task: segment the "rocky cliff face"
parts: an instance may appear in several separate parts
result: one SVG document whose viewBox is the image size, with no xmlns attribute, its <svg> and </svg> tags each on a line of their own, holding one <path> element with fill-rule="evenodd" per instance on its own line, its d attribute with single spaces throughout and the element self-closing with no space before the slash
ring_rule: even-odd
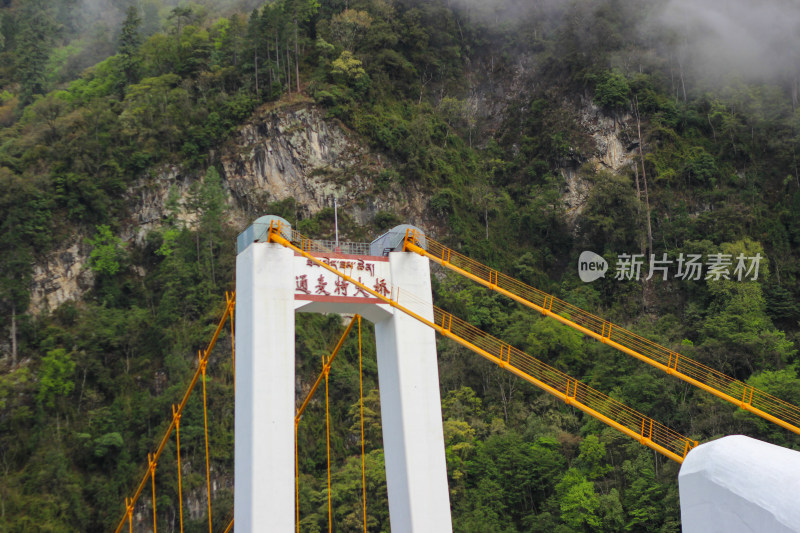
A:
<svg viewBox="0 0 800 533">
<path fill-rule="evenodd" d="M 370 150 L 363 141 L 337 120 L 326 118 L 323 110 L 308 101 L 297 99 L 290 103 L 269 104 L 259 109 L 247 123 L 240 127 L 217 153 L 208 154 L 222 172 L 223 182 L 228 194 L 228 217 L 233 226 L 244 228 L 253 219 L 266 213 L 269 203 L 294 198 L 299 218 L 311 217 L 337 200 L 341 210 L 361 225 L 368 224 L 379 210 L 394 212 L 402 221 L 428 228 L 435 233 L 443 228 L 426 214 L 426 194 L 413 184 L 398 185 L 378 178 L 393 165 L 386 157 Z M 581 166 L 621 173 L 636 157 L 636 144 L 631 142 L 631 115 L 609 117 L 593 104 L 590 97 L 585 96 L 576 102 L 563 102 L 594 143 L 595 150 L 581 161 L 566 162 L 560 171 L 564 180 L 563 197 L 569 219 L 573 222 L 583 209 L 591 190 L 591 183 L 583 177 Z M 512 65 L 506 65 L 499 71 L 493 57 L 487 56 L 474 64 L 467 72 L 470 89 L 465 102 L 466 108 L 476 121 L 475 146 L 480 146 L 498 130 L 505 120 L 517 113 L 528 92 L 537 84 L 537 67 L 530 57 L 522 56 Z M 191 227 L 195 222 L 195 214 L 188 206 L 190 188 L 202 175 L 203 171 L 189 171 L 177 166 L 166 166 L 141 178 L 129 188 L 127 195 L 131 215 L 120 236 L 126 242 L 142 243 L 148 232 L 158 229 L 168 214 L 168 201 L 172 195 L 178 208 L 172 215 Z M 89 251 L 79 238 L 52 253 L 35 267 L 31 308 L 35 313 L 52 309 L 68 300 L 78 298 L 92 283 L 92 274 L 85 266 Z"/>
<path fill-rule="evenodd" d="M 600 108 L 590 101 L 584 101 L 579 109 L 578 120 L 579 125 L 591 136 L 595 144 L 595 151 L 590 160 L 595 168 L 608 170 L 612 172 L 620 172 L 632 163 L 636 155 L 636 146 L 631 139 L 631 124 L 633 125 L 635 134 L 635 121 L 628 112 L 615 117 L 604 114 Z"/>
<path fill-rule="evenodd" d="M 223 170 L 223 182 L 228 192 L 229 216 L 231 223 L 242 228 L 255 218 L 265 213 L 269 203 L 292 198 L 296 199 L 299 217 L 313 216 L 325 207 L 332 207 L 335 196 L 342 210 L 360 224 L 368 224 L 377 212 L 384 210 L 396 213 L 405 222 L 433 229 L 437 224 L 426 216 L 426 196 L 415 185 L 378 184 L 377 177 L 392 164 L 384 156 L 373 152 L 356 136 L 336 120 L 326 119 L 322 110 L 307 102 L 261 109 L 237 131 L 219 152 L 210 156 Z M 190 187 L 202 174 L 174 166 L 168 166 L 137 181 L 128 191 L 131 218 L 121 234 L 123 241 L 141 243 L 147 233 L 160 227 L 167 214 L 170 195 L 178 202 L 177 218 L 190 226 L 195 222 L 195 215 L 187 206 Z M 36 313 L 54 309 L 66 301 L 79 298 L 92 284 L 93 275 L 86 265 L 89 249 L 78 236 L 75 241 L 52 253 L 35 266 L 31 294 L 31 310 Z M 588 100 L 577 109 L 578 122 L 594 140 L 596 149 L 587 162 L 595 168 L 619 173 L 632 163 L 637 153 L 629 138 L 630 115 L 613 118 L 605 115 Z M 579 215 L 590 193 L 591 184 L 582 177 L 577 165 L 560 169 L 565 182 L 563 199 L 572 220 Z M 514 80 L 523 79 L 525 70 L 520 66 L 521 72 L 514 76 Z M 512 111 L 506 106 L 502 114 Z"/>
<path fill-rule="evenodd" d="M 337 198 L 340 209 L 362 225 L 369 223 L 377 212 L 384 210 L 396 213 L 405 222 L 425 226 L 425 195 L 413 185 L 384 184 L 379 187 L 376 178 L 392 164 L 381 155 L 374 153 L 338 121 L 326 119 L 323 111 L 310 103 L 295 104 L 261 109 L 237 131 L 218 153 L 210 154 L 210 159 L 218 162 L 222 170 L 223 184 L 228 193 L 228 216 L 232 224 L 243 229 L 253 219 L 264 214 L 269 203 L 294 197 L 300 218 L 312 216 L 324 208 L 333 206 L 333 198 Z M 171 195 L 178 206 L 177 218 L 191 227 L 195 222 L 195 214 L 187 207 L 191 187 L 204 173 L 167 165 L 158 171 L 141 178 L 130 187 L 127 194 L 131 215 L 120 235 L 124 242 L 142 243 L 148 232 L 159 228 L 168 214 L 168 205 Z M 31 291 L 31 311 L 38 312 L 51 310 L 69 300 L 78 298 L 92 285 L 93 275 L 86 265 L 89 250 L 78 236 L 73 243 L 52 253 L 36 266 Z"/>
<path fill-rule="evenodd" d="M 52 310 L 65 302 L 76 298 L 92 286 L 94 277 L 92 271 L 85 267 L 88 259 L 89 249 L 78 239 L 64 247 L 49 254 L 41 261 L 34 266 L 32 279 L 31 302 L 28 310 L 35 314 Z"/>
<path fill-rule="evenodd" d="M 338 201 L 339 206 L 360 224 L 367 224 L 379 210 L 391 210 L 410 223 L 420 223 L 426 207 L 421 194 L 413 187 L 402 190 L 394 183 L 379 190 L 376 184 L 377 176 L 392 165 L 382 156 L 372 152 L 337 120 L 326 119 L 321 109 L 309 104 L 300 104 L 271 110 L 263 110 L 239 130 L 220 157 L 225 179 L 233 201 L 240 211 L 252 217 L 263 214 L 264 206 L 270 202 L 294 198 L 297 202 L 301 216 L 313 215 L 326 207 L 332 207 L 334 196 Z"/>
<path fill-rule="evenodd" d="M 586 162 L 593 170 L 604 170 L 614 173 L 619 173 L 624 171 L 636 162 L 638 144 L 632 141 L 631 130 L 632 116 L 628 113 L 615 117 L 608 116 L 590 100 L 583 100 L 577 110 L 577 120 L 582 129 L 590 136 L 594 144 L 594 151 L 590 154 Z M 583 209 L 591 191 L 591 183 L 582 177 L 577 165 L 563 167 L 560 172 L 565 181 L 565 191 L 563 197 L 566 206 L 569 221 L 573 222 Z"/>
<path fill-rule="evenodd" d="M 245 125 L 241 126 L 218 153 L 211 154 L 211 159 L 218 161 L 228 196 L 228 214 L 231 224 L 243 228 L 253 219 L 264 214 L 269 203 L 292 198 L 296 200 L 300 217 L 312 216 L 325 207 L 332 207 L 335 196 L 341 208 L 360 224 L 368 224 L 376 212 L 389 209 L 411 223 L 420 223 L 424 213 L 425 203 L 414 187 L 403 190 L 393 184 L 378 190 L 375 177 L 392 165 L 384 157 L 369 150 L 360 139 L 335 120 L 326 119 L 322 110 L 308 102 L 279 107 L 261 108 Z M 203 173 L 190 173 L 179 167 L 170 166 L 153 175 L 140 180 L 128 191 L 133 215 L 121 238 L 140 242 L 148 232 L 158 228 L 167 214 L 168 198 L 173 194 L 179 208 L 178 219 L 190 226 L 195 223 L 195 215 L 187 207 L 190 187 Z"/>
</svg>

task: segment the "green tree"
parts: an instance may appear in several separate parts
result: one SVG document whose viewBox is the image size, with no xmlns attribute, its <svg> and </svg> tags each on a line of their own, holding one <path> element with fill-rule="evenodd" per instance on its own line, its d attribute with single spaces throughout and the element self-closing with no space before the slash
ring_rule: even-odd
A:
<svg viewBox="0 0 800 533">
<path fill-rule="evenodd" d="M 378 389 L 372 389 L 364 396 L 363 403 L 364 431 L 365 448 L 368 452 L 374 449 L 380 449 L 382 446 L 382 427 L 380 419 L 380 397 Z M 360 443 L 361 433 L 361 403 L 358 402 L 351 405 L 348 410 L 348 415 L 352 422 L 349 429 L 353 439 L 357 439 Z"/>
<path fill-rule="evenodd" d="M 319 4 L 317 0 L 284 0 L 286 4 L 286 12 L 289 13 L 294 27 L 294 45 L 296 90 L 300 93 L 300 62 L 299 39 L 299 26 L 310 20 L 317 12 L 319 8 Z"/>
<path fill-rule="evenodd" d="M 339 57 L 331 63 L 333 75 L 341 75 L 346 82 L 358 85 L 368 78 L 362 62 L 350 52 L 346 50 L 341 53 Z"/>
<path fill-rule="evenodd" d="M 198 238 L 205 240 L 207 245 L 207 257 L 212 285 L 216 286 L 215 258 L 218 254 L 217 248 L 222 245 L 222 232 L 225 214 L 224 210 L 226 206 L 225 200 L 226 196 L 220 175 L 216 168 L 212 166 L 207 169 L 199 191 L 199 217 Z"/>
<path fill-rule="evenodd" d="M 785 334 L 775 328 L 766 312 L 766 301 L 759 280 L 768 280 L 770 275 L 767 258 L 760 243 L 747 239 L 731 243 L 723 243 L 719 249 L 719 258 L 727 258 L 730 264 L 728 279 L 721 275 L 716 279 L 708 279 L 707 284 L 711 299 L 708 308 L 708 315 L 701 328 L 703 336 L 700 349 L 713 362 L 714 367 L 738 377 L 743 378 L 762 368 L 779 368 L 788 362 L 796 353 L 793 343 L 785 338 Z M 760 255 L 758 278 L 753 280 L 755 274 L 754 259 Z M 742 280 L 737 279 L 736 269 L 742 261 Z M 747 272 L 752 265 L 753 269 Z"/>
<path fill-rule="evenodd" d="M 10 350 L 12 364 L 16 364 L 19 347 L 19 335 L 20 315 L 26 311 L 30 298 L 31 267 L 35 251 L 46 249 L 50 240 L 48 236 L 52 204 L 47 195 L 40 187 L 39 179 L 24 179 L 4 167 L 0 167 L 0 213 L 4 213 L 0 220 L 0 308 L 4 327 L 8 327 Z"/>
<path fill-rule="evenodd" d="M 257 97 L 260 97 L 261 91 L 261 84 L 259 80 L 259 67 L 260 63 L 263 59 L 262 48 L 262 42 L 264 39 L 264 32 L 262 30 L 272 19 L 267 15 L 276 12 L 272 7 L 274 3 L 264 7 L 262 14 L 255 8 L 248 19 L 246 38 L 247 47 L 249 51 L 247 59 L 243 63 L 243 68 L 247 68 L 248 72 L 252 69 L 253 79 L 252 87 Z M 276 66 L 278 73 L 278 78 L 280 78 L 282 72 L 279 66 L 279 58 Z M 281 57 L 276 43 L 276 58 Z"/>
<path fill-rule="evenodd" d="M 588 435 L 581 443 L 579 448 L 580 452 L 576 462 L 580 471 L 584 473 L 589 480 L 594 480 L 602 477 L 612 470 L 612 467 L 606 463 L 606 451 L 605 444 L 601 442 L 596 435 Z"/>
<path fill-rule="evenodd" d="M 507 512 L 508 508 L 506 503 L 503 499 L 503 492 L 501 488 L 494 480 L 487 478 L 481 478 L 467 495 L 456 507 L 459 511 L 454 519 L 454 530 L 470 533 L 480 533 L 488 531 L 500 533 L 512 533 L 516 530 L 513 525 L 509 523 Z"/>
<path fill-rule="evenodd" d="M 559 505 L 562 521 L 573 531 L 588 531 L 595 530 L 601 525 L 601 520 L 598 514 L 600 507 L 600 500 L 594 488 L 594 483 L 588 480 L 574 469 L 570 469 L 556 487 L 556 491 L 559 496 Z"/>
<path fill-rule="evenodd" d="M 675 503 L 670 496 L 665 486 L 656 479 L 652 452 L 643 447 L 638 447 L 632 450 L 633 458 L 623 462 L 622 469 L 626 479 L 628 487 L 624 494 L 623 505 L 628 515 L 625 530 L 630 531 L 652 531 L 665 522 L 665 518 L 675 511 Z M 672 531 L 664 523 L 664 531 Z"/>
<path fill-rule="evenodd" d="M 46 67 L 53 41 L 56 25 L 52 18 L 48 4 L 43 0 L 31 0 L 24 5 L 21 12 L 20 30 L 17 37 L 16 50 L 16 65 L 17 79 L 20 84 L 20 97 L 23 104 L 29 103 L 33 100 L 34 96 L 45 92 L 47 71 Z"/>
<path fill-rule="evenodd" d="M 350 9 L 345 10 L 333 16 L 330 22 L 330 31 L 334 42 L 339 44 L 346 50 L 352 52 L 355 48 L 360 40 L 369 28 L 373 20 L 371 16 L 365 11 L 361 11 Z"/>
<path fill-rule="evenodd" d="M 585 349 L 583 345 L 582 336 L 579 332 L 566 327 L 553 320 L 538 318 L 532 323 L 526 341 L 527 352 L 541 360 L 554 365 L 572 374 L 582 374 L 585 366 Z"/>
<path fill-rule="evenodd" d="M 67 395 L 73 390 L 75 385 L 73 378 L 75 367 L 75 363 L 68 352 L 61 347 L 47 352 L 47 355 L 43 358 L 39 376 L 39 389 L 36 396 L 38 402 L 45 407 L 53 408 L 59 399 Z"/>
<path fill-rule="evenodd" d="M 747 380 L 747 384 L 776 397 L 783 401 L 796 405 L 800 405 L 800 381 L 795 364 L 779 370 L 764 370 L 756 373 Z M 787 438 L 786 432 L 778 426 L 743 410 L 737 410 L 734 414 L 735 419 L 744 421 L 755 430 L 758 437 L 780 445 L 791 446 L 790 442 Z"/>
<path fill-rule="evenodd" d="M 123 22 L 120 34 L 118 48 L 118 52 L 122 57 L 122 61 L 121 65 L 128 84 L 135 83 L 138 79 L 139 60 L 137 56 L 142 40 L 140 31 L 142 22 L 139 12 L 136 6 L 130 5 L 126 12 L 126 16 Z"/>
<path fill-rule="evenodd" d="M 213 26 L 212 31 L 214 51 L 213 56 L 215 62 L 224 68 L 230 66 L 236 67 L 242 59 L 244 51 L 244 43 L 246 32 L 246 23 L 243 16 L 239 14 L 235 14 L 229 18 L 220 18 Z"/>
<path fill-rule="evenodd" d="M 630 93 L 630 87 L 624 75 L 617 71 L 607 71 L 602 77 L 595 90 L 595 102 L 602 107 L 610 111 L 618 111 L 623 109 L 629 105 Z"/>
<path fill-rule="evenodd" d="M 191 99 L 187 90 L 180 86 L 181 77 L 175 74 L 166 74 L 161 76 L 142 79 L 139 83 L 129 86 L 119 119 L 123 127 L 122 134 L 140 143 L 139 150 L 151 154 L 162 154 L 173 151 L 185 137 L 184 132 L 188 129 L 193 112 Z"/>
<path fill-rule="evenodd" d="M 588 246 L 601 247 L 605 250 L 621 253 L 625 251 L 637 249 L 638 237 L 642 229 L 638 221 L 640 220 L 633 186 L 629 177 L 600 172 L 597 175 L 597 181 L 590 194 L 583 212 L 579 220 L 580 229 Z"/>
<path fill-rule="evenodd" d="M 470 387 L 463 386 L 458 389 L 449 391 L 442 399 L 442 410 L 444 419 L 465 420 L 482 416 L 482 401 Z"/>
<path fill-rule="evenodd" d="M 101 225 L 96 228 L 95 236 L 87 240 L 92 248 L 89 259 L 92 270 L 102 275 L 113 276 L 119 272 L 125 257 L 121 239 L 113 234 L 109 226 L 105 225 Z"/>
</svg>

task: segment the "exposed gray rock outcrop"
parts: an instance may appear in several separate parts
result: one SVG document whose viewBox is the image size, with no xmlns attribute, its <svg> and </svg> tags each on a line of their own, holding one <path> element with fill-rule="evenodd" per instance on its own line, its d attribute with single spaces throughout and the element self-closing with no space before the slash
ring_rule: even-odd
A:
<svg viewBox="0 0 800 533">
<path fill-rule="evenodd" d="M 47 255 L 44 260 L 35 264 L 33 269 L 31 299 L 29 310 L 34 314 L 51 310 L 68 301 L 76 298 L 93 285 L 94 273 L 86 267 L 89 251 L 87 246 L 81 244 L 80 240 L 76 240 L 72 244 L 54 251 Z"/>
<path fill-rule="evenodd" d="M 354 135 L 336 120 L 327 119 L 316 106 L 306 104 L 261 112 L 239 130 L 220 159 L 231 196 L 242 212 L 255 216 L 261 214 L 266 203 L 294 198 L 303 216 L 313 215 L 324 208 L 333 206 L 333 197 L 337 198 L 339 205 L 360 224 L 367 224 L 378 210 L 392 210 L 409 222 L 419 223 L 425 207 L 415 187 L 401 189 L 399 184 L 391 184 L 379 190 L 376 185 L 377 177 L 391 166 L 381 155 L 373 153 Z"/>
<path fill-rule="evenodd" d="M 614 173 L 623 172 L 635 162 L 638 155 L 636 151 L 637 145 L 630 140 L 631 135 L 630 128 L 634 118 L 628 113 L 615 117 L 607 115 L 591 101 L 585 101 L 578 110 L 578 124 L 591 138 L 594 144 L 594 150 L 584 165 L 595 171 L 604 170 Z M 582 176 L 582 171 L 576 166 L 561 168 L 561 174 L 565 181 L 565 190 L 562 198 L 567 208 L 567 218 L 572 224 L 582 211 L 591 192 L 592 184 Z"/>
</svg>

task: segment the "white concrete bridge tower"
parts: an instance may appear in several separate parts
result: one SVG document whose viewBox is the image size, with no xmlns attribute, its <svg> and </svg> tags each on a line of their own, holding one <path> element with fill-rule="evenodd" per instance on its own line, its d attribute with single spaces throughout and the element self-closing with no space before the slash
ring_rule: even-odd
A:
<svg viewBox="0 0 800 533">
<path fill-rule="evenodd" d="M 435 331 L 282 245 L 266 242 L 271 221 L 280 221 L 289 239 L 290 224 L 275 216 L 261 217 L 238 237 L 236 296 L 236 338 L 237 376 L 235 406 L 235 524 L 237 533 L 256 531 L 291 533 L 295 531 L 294 473 L 295 359 L 295 312 L 357 313 L 375 324 L 385 462 L 390 515 L 393 533 L 448 533 L 452 530 L 443 435 L 435 338 Z M 401 246 L 406 227 L 398 227 L 363 249 L 313 253 L 318 258 L 378 292 L 400 291 L 415 297 L 403 304 L 424 318 L 433 320 L 429 260 L 416 254 L 393 250 Z"/>
</svg>

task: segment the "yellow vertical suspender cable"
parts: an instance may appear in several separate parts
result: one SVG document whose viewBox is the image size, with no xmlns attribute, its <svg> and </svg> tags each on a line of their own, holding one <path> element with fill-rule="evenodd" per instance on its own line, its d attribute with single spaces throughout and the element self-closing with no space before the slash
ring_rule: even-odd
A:
<svg viewBox="0 0 800 533">
<path fill-rule="evenodd" d="M 296 417 L 294 422 L 295 440 L 295 493 L 296 501 L 295 499 L 296 509 L 296 529 L 297 533 L 300 533 L 299 504 L 299 467 L 298 444 L 298 433 L 299 417 Z"/>
<path fill-rule="evenodd" d="M 231 309 L 230 316 L 231 345 L 232 365 L 233 382 L 234 394 L 235 392 L 235 340 L 234 317 L 234 311 Z M 235 295 L 231 296 L 226 291 L 226 300 L 229 306 Z"/>
<path fill-rule="evenodd" d="M 154 533 L 157 533 L 156 501 L 155 477 L 156 463 L 155 458 L 150 454 L 148 454 L 149 460 L 150 475 L 152 484 L 152 497 L 153 519 Z"/>
<path fill-rule="evenodd" d="M 365 459 L 365 442 L 364 419 L 364 406 L 363 383 L 362 347 L 361 326 L 361 317 L 358 315 L 359 370 L 360 388 L 360 414 L 361 436 L 361 455 L 362 477 L 362 495 L 363 521 L 364 533 L 367 533 L 366 497 Z"/>
<path fill-rule="evenodd" d="M 133 505 L 133 501 L 128 499 L 127 497 L 125 498 L 126 502 L 126 509 L 129 526 L 129 533 L 132 533 L 132 521 Z"/>
<path fill-rule="evenodd" d="M 299 487 L 299 467 L 297 449 L 297 427 L 301 417 L 324 377 L 326 381 L 326 392 L 327 390 L 327 375 L 334 360 L 338 354 L 344 342 L 357 320 L 360 320 L 360 315 L 355 315 L 350 322 L 326 361 L 324 356 L 322 357 L 323 365 L 322 371 L 317 378 L 297 412 L 295 418 L 295 425 L 296 429 L 295 438 L 296 482 L 296 487 Z M 296 488 L 296 495 L 297 513 L 296 518 L 297 528 L 299 532 L 299 488 Z M 332 510 L 330 507 L 330 468 L 328 469 L 329 483 L 329 522 L 332 528 Z M 326 394 L 326 427 L 328 419 L 328 408 L 327 391 Z M 328 457 L 330 451 L 328 438 Z M 331 460 L 328 460 L 329 465 Z"/>
<path fill-rule="evenodd" d="M 210 470 L 209 447 L 208 427 L 207 406 L 206 379 L 206 366 L 207 360 L 205 360 L 201 357 L 200 362 L 202 374 L 203 401 L 204 423 L 205 443 L 206 479 L 207 481 L 207 495 L 208 511 L 209 533 L 212 533 L 211 493 L 210 484 Z"/>
<path fill-rule="evenodd" d="M 325 357 L 323 356 L 325 387 L 326 426 L 326 440 L 327 462 L 327 481 L 328 505 L 329 533 L 333 532 L 332 511 L 331 475 L 331 461 L 330 438 L 330 426 L 329 403 L 329 374 L 330 366 L 325 363 Z"/>
<path fill-rule="evenodd" d="M 218 338 L 224 327 L 230 313 L 232 313 L 235 303 L 235 293 L 232 293 L 231 297 L 206 349 L 202 352 L 201 361 L 207 360 L 216 343 Z M 150 468 L 148 468 L 143 475 L 129 502 L 130 502 L 123 516 L 114 531 L 114 533 L 120 533 L 126 520 L 130 523 L 129 515 L 146 486 L 147 479 L 151 476 Z M 171 435 L 175 422 L 174 416 L 162 437 L 155 454 L 148 454 L 148 461 L 157 461 L 160 457 Z M 200 377 L 201 371 L 199 366 L 191 380 L 177 409 L 177 413 L 182 413 L 196 384 Z"/>
<path fill-rule="evenodd" d="M 181 415 L 176 409 L 174 403 L 172 407 L 173 411 L 173 417 L 175 418 L 176 438 L 176 448 L 177 462 L 178 482 L 179 504 L 179 516 L 180 532 L 183 533 L 183 518 L 182 495 L 182 472 L 180 452 L 180 432 L 179 427 Z"/>
</svg>

